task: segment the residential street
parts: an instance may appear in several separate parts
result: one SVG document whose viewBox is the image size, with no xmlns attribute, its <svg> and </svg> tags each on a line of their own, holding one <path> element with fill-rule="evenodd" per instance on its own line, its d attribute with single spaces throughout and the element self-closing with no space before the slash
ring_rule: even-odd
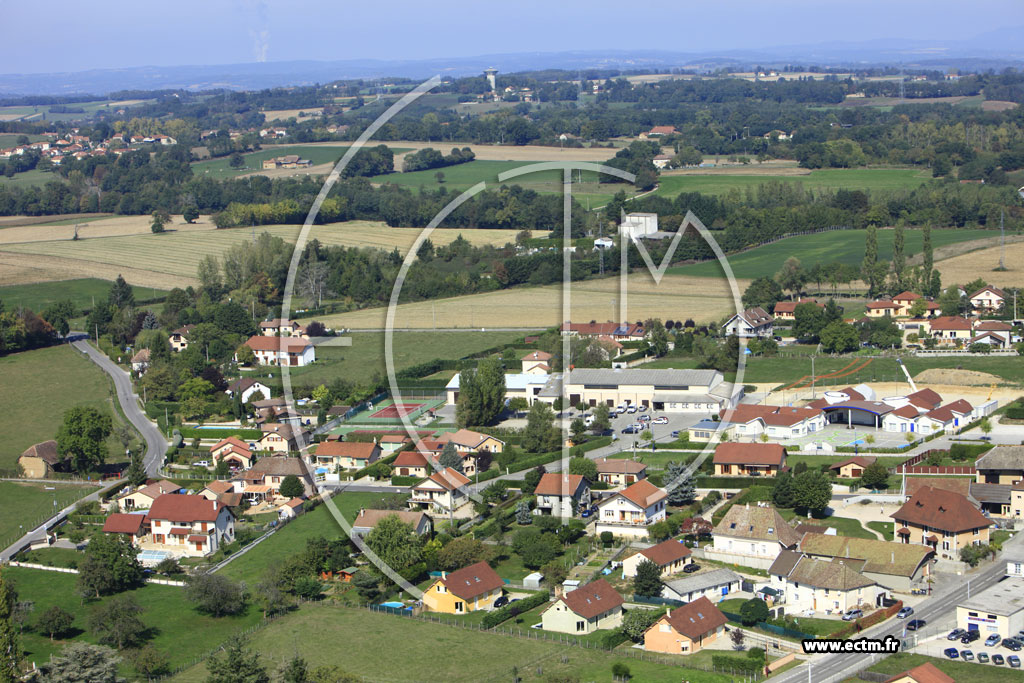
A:
<svg viewBox="0 0 1024 683">
<path fill-rule="evenodd" d="M 146 444 L 146 452 L 144 458 L 144 465 L 148 474 L 156 476 L 160 469 L 169 444 L 155 423 L 151 422 L 139 406 L 138 398 L 133 389 L 129 373 L 121 369 L 104 354 L 92 346 L 87 339 L 80 339 L 70 342 L 76 349 L 85 354 L 104 371 L 113 378 L 119 402 L 125 415 L 142 436 Z"/>
</svg>

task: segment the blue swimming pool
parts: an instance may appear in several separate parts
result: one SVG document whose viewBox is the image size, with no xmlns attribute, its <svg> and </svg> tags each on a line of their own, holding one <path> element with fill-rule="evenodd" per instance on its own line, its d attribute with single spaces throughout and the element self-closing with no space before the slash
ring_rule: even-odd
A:
<svg viewBox="0 0 1024 683">
<path fill-rule="evenodd" d="M 401 609 L 405 608 L 404 603 L 395 601 L 390 601 L 388 602 L 381 603 L 381 606 L 386 607 L 397 609 Z"/>
</svg>

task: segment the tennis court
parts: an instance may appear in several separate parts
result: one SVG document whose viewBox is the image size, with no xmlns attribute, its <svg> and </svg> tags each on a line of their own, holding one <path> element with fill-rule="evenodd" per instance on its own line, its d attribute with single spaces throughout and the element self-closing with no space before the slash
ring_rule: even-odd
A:
<svg viewBox="0 0 1024 683">
<path fill-rule="evenodd" d="M 388 418 L 397 418 L 412 415 L 426 404 L 423 403 L 403 403 L 399 404 L 391 404 L 373 413 L 370 417 L 375 419 Z"/>
</svg>

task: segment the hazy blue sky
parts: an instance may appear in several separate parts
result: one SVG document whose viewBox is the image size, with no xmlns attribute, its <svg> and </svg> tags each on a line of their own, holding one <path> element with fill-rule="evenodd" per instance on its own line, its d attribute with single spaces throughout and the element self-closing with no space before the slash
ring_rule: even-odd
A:
<svg viewBox="0 0 1024 683">
<path fill-rule="evenodd" d="M 689 51 L 890 38 L 931 39 L 969 38 L 994 29 L 1024 24 L 1024 3 L 1019 0 L 844 0 L 702 0 L 659 0 L 643 3 L 598 0 L 442 1 L 349 2 L 334 0 L 108 0 L 90 4 L 77 0 L 51 0 L 45 3 L 5 0 L 0 3 L 0 21 L 9 37 L 0 44 L 0 73 L 31 73 L 149 65 L 215 64 L 306 59 L 415 59 L 511 52 L 652 48 Z M 24 26 L 25 39 L 11 39 L 19 33 Z M 47 35 L 45 43 L 29 36 Z"/>
</svg>

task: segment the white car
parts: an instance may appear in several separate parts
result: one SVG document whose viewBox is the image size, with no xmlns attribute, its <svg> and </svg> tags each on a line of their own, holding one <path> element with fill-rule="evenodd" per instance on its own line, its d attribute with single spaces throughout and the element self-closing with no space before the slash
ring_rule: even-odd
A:
<svg viewBox="0 0 1024 683">
<path fill-rule="evenodd" d="M 652 424 L 668 424 L 669 420 L 666 416 L 660 416 L 653 419 Z"/>
<path fill-rule="evenodd" d="M 618 405 L 615 410 L 617 414 L 621 414 L 625 413 L 627 410 L 626 406 L 623 404 Z"/>
<path fill-rule="evenodd" d="M 627 413 L 631 414 L 635 414 L 637 411 L 637 407 L 634 405 L 630 405 L 626 410 Z"/>
<path fill-rule="evenodd" d="M 584 421 L 585 425 L 589 427 L 593 424 L 595 420 L 595 416 L 590 414 L 589 414 L 585 416 Z"/>
<path fill-rule="evenodd" d="M 202 461 L 197 461 L 193 463 L 193 466 L 200 467 L 209 467 L 209 462 L 205 460 L 200 460 Z"/>
<path fill-rule="evenodd" d="M 646 405 L 640 405 L 638 409 L 640 413 L 646 412 L 648 408 L 647 407 Z"/>
</svg>

